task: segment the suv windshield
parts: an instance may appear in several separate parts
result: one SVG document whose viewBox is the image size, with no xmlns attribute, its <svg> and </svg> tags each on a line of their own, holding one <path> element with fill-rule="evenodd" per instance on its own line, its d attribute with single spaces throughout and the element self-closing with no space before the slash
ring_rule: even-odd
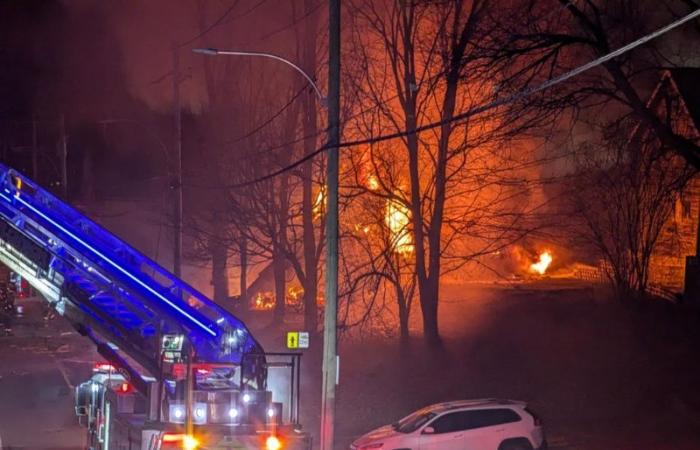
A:
<svg viewBox="0 0 700 450">
<path fill-rule="evenodd" d="M 397 422 L 392 425 L 395 430 L 402 433 L 410 433 L 414 431 L 429 421 L 437 415 L 433 412 L 425 410 L 419 410 L 404 418 Z"/>
</svg>

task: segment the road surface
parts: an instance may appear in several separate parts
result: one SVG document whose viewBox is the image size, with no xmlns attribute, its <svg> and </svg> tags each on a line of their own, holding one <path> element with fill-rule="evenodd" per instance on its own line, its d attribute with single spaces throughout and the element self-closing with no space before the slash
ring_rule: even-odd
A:
<svg viewBox="0 0 700 450">
<path fill-rule="evenodd" d="M 23 306 L 24 315 L 14 321 L 11 336 L 0 336 L 0 450 L 75 450 L 84 448 L 85 436 L 84 429 L 79 426 L 73 410 L 73 387 L 90 376 L 92 366 L 99 358 L 91 342 L 75 333 L 60 317 L 47 321 L 43 320 L 43 301 L 36 298 L 18 300 L 17 305 Z"/>
</svg>

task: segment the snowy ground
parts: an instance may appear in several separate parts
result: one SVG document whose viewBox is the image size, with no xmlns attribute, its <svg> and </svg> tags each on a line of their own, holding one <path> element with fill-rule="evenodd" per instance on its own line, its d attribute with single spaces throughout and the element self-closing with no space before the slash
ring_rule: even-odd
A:
<svg viewBox="0 0 700 450">
<path fill-rule="evenodd" d="M 338 394 L 336 436 L 338 449 L 346 449 L 353 438 L 377 426 L 391 422 L 424 405 L 450 399 L 496 397 L 526 400 L 543 417 L 551 447 L 557 449 L 700 449 L 700 363 L 697 350 L 700 343 L 700 321 L 696 313 L 661 301 L 634 306 L 620 304 L 609 299 L 604 290 L 559 281 L 516 287 L 467 285 L 446 287 L 440 309 L 444 350 L 427 349 L 418 338 L 403 348 L 391 339 L 344 340 L 341 345 L 341 381 Z M 318 355 L 310 353 L 304 358 L 307 376 L 304 381 L 305 422 L 310 429 L 318 427 L 319 383 Z M 262 334 L 267 350 L 277 348 L 282 341 L 283 330 L 276 329 Z"/>
</svg>

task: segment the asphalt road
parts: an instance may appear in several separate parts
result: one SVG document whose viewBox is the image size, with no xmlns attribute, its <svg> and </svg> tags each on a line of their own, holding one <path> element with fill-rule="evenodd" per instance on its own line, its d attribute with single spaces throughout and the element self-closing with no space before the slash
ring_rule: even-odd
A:
<svg viewBox="0 0 700 450">
<path fill-rule="evenodd" d="M 43 320 L 43 300 L 34 298 L 17 300 L 17 305 L 23 306 L 24 316 L 14 320 L 11 336 L 0 336 L 0 450 L 26 449 L 31 450 L 71 450 L 84 448 L 85 430 L 78 425 L 73 408 L 73 387 L 89 377 L 94 363 L 100 359 L 90 342 L 73 331 L 60 317 L 47 321 Z"/>
</svg>

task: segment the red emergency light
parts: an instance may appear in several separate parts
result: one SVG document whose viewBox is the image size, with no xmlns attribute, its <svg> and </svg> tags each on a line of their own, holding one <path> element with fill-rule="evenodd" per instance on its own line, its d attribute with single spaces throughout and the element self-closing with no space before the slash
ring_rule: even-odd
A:
<svg viewBox="0 0 700 450">
<path fill-rule="evenodd" d="M 109 373 L 116 372 L 116 368 L 112 365 L 107 363 L 96 363 L 93 368 L 93 372 L 107 372 Z"/>
</svg>

